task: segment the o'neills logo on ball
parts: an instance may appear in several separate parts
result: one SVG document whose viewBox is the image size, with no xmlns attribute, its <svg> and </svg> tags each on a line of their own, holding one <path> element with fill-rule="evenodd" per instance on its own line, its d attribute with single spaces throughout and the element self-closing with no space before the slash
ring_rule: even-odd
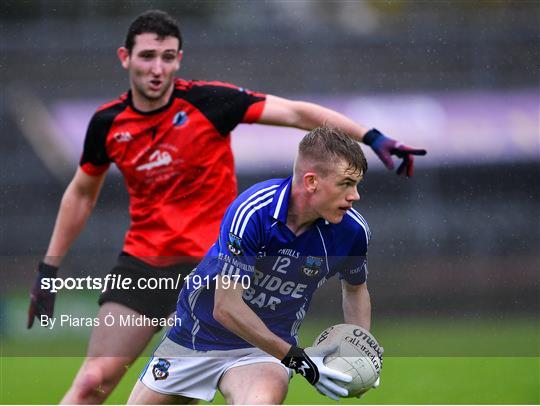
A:
<svg viewBox="0 0 540 406">
<path fill-rule="evenodd" d="M 370 335 L 364 331 L 360 329 L 355 329 L 353 332 L 354 336 L 365 341 L 378 355 L 380 357 L 382 357 L 382 352 L 381 348 L 374 338 Z M 350 342 L 354 344 L 355 345 L 359 345 L 352 341 Z"/>
<path fill-rule="evenodd" d="M 169 374 L 168 370 L 170 366 L 170 362 L 165 359 L 161 358 L 159 358 L 156 364 L 154 364 L 152 371 L 155 380 L 162 380 L 166 379 L 169 375 Z"/>
</svg>

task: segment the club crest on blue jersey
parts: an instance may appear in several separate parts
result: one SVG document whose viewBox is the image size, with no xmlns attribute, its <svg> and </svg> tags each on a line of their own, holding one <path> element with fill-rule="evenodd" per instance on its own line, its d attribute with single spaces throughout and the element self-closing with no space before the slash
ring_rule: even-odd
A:
<svg viewBox="0 0 540 406">
<path fill-rule="evenodd" d="M 168 370 L 170 366 L 170 362 L 165 359 L 161 358 L 159 358 L 156 364 L 154 364 L 152 371 L 155 380 L 162 380 L 166 379 L 169 375 L 169 374 Z"/>
<path fill-rule="evenodd" d="M 304 265 L 302 268 L 302 272 L 307 276 L 313 277 L 319 274 L 321 268 L 323 263 L 323 259 L 318 257 L 308 256 Z"/>
<path fill-rule="evenodd" d="M 243 254 L 241 246 L 241 238 L 232 233 L 229 233 L 229 240 L 227 244 L 228 249 L 233 255 L 238 256 L 242 255 Z"/>
<path fill-rule="evenodd" d="M 188 119 L 187 113 L 184 111 L 180 111 L 174 116 L 173 121 L 173 125 L 176 126 L 180 126 L 186 123 Z"/>
</svg>

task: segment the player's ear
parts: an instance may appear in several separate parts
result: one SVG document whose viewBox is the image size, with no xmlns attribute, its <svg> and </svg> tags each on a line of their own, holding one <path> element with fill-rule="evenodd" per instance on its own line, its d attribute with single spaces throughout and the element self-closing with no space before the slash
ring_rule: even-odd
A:
<svg viewBox="0 0 540 406">
<path fill-rule="evenodd" d="M 128 49 L 124 47 L 120 47 L 117 51 L 117 55 L 120 61 L 122 66 L 125 70 L 129 68 L 129 57 L 130 59 L 129 51 Z"/>
<path fill-rule="evenodd" d="M 183 50 L 179 50 L 178 52 L 177 61 L 177 66 L 176 70 L 178 70 L 181 66 L 181 62 L 183 58 Z"/>
<path fill-rule="evenodd" d="M 304 174 L 303 179 L 303 183 L 306 190 L 310 193 L 314 193 L 317 189 L 318 183 L 318 179 L 316 174 L 312 172 L 309 172 Z"/>
</svg>

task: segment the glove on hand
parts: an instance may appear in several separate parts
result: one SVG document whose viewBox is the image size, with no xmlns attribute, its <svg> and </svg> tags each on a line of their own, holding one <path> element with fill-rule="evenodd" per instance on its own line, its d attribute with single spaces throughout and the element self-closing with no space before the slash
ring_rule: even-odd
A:
<svg viewBox="0 0 540 406">
<path fill-rule="evenodd" d="M 42 315 L 46 315 L 51 319 L 53 315 L 55 298 L 56 294 L 47 289 L 41 289 L 41 280 L 46 277 L 51 278 L 55 277 L 58 270 L 58 267 L 53 266 L 40 262 L 38 266 L 38 274 L 30 293 L 30 305 L 28 311 L 28 319 L 27 328 L 30 329 L 33 325 L 35 317 L 39 319 Z"/>
<path fill-rule="evenodd" d="M 414 166 L 414 155 L 421 156 L 428 154 L 426 150 L 409 147 L 384 135 L 379 131 L 375 129 L 372 129 L 363 136 L 363 142 L 371 147 L 376 154 L 388 169 L 392 170 L 395 166 L 390 155 L 395 155 L 403 160 L 396 172 L 399 175 L 406 174 L 407 178 L 413 176 Z"/>
<path fill-rule="evenodd" d="M 334 381 L 338 381 L 346 383 L 351 381 L 353 377 L 335 370 L 324 365 L 323 360 L 325 356 L 334 352 L 338 346 L 328 347 L 309 347 L 305 349 L 293 346 L 281 362 L 286 366 L 292 369 L 297 373 L 301 374 L 310 384 L 314 385 L 319 392 L 337 401 L 340 397 L 346 397 L 348 394 L 348 390 L 336 384 Z"/>
</svg>

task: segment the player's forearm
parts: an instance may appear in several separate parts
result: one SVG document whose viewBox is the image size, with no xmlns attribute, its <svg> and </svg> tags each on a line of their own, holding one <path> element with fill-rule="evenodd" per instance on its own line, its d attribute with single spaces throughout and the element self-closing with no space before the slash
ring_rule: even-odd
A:
<svg viewBox="0 0 540 406">
<path fill-rule="evenodd" d="M 338 128 L 344 131 L 355 139 L 361 141 L 366 132 L 370 129 L 353 121 L 342 114 L 330 109 L 311 103 L 303 102 L 299 102 L 299 105 L 297 127 L 308 131 L 319 126 L 326 125 Z"/>
<path fill-rule="evenodd" d="M 46 255 L 45 262 L 50 265 L 59 266 L 63 258 L 66 254 L 73 243 L 84 227 L 96 203 L 97 196 L 79 195 L 71 183 L 63 196 L 48 249 Z"/>
<path fill-rule="evenodd" d="M 371 323 L 371 305 L 369 292 L 366 286 L 362 285 L 362 287 L 352 289 L 345 287 L 343 289 L 343 310 L 345 323 L 354 324 L 361 326 L 370 331 Z"/>
<path fill-rule="evenodd" d="M 232 304 L 221 304 L 216 306 L 214 310 L 214 318 L 226 328 L 253 345 L 261 349 L 267 353 L 279 359 L 283 359 L 292 346 L 270 331 L 263 322 L 244 302 Z"/>
</svg>

